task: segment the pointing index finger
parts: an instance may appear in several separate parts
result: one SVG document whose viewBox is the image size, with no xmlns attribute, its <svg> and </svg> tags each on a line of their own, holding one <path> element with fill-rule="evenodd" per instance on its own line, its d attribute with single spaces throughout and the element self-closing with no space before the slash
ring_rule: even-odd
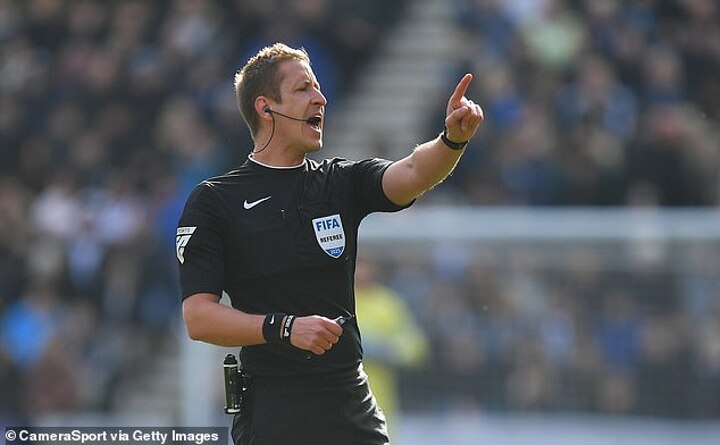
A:
<svg viewBox="0 0 720 445">
<path fill-rule="evenodd" d="M 469 85 L 473 78 L 472 74 L 469 73 L 465 74 L 456 87 L 450 99 L 451 104 L 455 104 L 459 102 L 465 94 L 467 90 Z"/>
</svg>

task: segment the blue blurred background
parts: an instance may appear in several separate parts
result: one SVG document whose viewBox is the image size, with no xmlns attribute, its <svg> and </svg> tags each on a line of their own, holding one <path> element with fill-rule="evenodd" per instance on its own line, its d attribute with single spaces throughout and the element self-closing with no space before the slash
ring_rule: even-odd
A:
<svg viewBox="0 0 720 445">
<path fill-rule="evenodd" d="M 720 249 L 717 210 L 720 188 L 720 7 L 714 0 L 452 0 L 389 1 L 309 0 L 181 0 L 135 1 L 5 0 L 0 3 L 0 424 L 100 423 L 143 418 L 149 422 L 194 424 L 187 404 L 201 392 L 218 401 L 220 374 L 193 374 L 181 319 L 173 238 L 178 217 L 190 189 L 202 179 L 228 170 L 245 159 L 252 144 L 235 104 L 232 76 L 259 47 L 278 41 L 307 48 L 329 104 L 324 156 L 399 158 L 442 129 L 447 98 L 464 71 L 476 75 L 468 95 L 483 106 L 487 118 L 452 177 L 421 200 L 394 226 L 391 219 L 370 220 L 361 253 L 369 291 L 358 290 L 358 307 L 370 315 L 361 320 L 369 366 L 376 365 L 393 426 L 413 443 L 428 435 L 412 419 L 466 419 L 458 434 L 471 442 L 503 434 L 475 428 L 490 416 L 566 419 L 649 419 L 663 425 L 716 425 L 720 419 Z M 213 424 L 223 424 L 220 401 L 212 406 Z M 454 423 L 433 423 L 440 432 Z M 399 323 L 410 330 L 394 332 Z"/>
</svg>

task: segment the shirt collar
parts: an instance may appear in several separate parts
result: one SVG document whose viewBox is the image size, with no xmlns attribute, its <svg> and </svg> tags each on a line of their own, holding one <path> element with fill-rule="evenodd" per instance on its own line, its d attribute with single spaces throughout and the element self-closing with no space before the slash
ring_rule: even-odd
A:
<svg viewBox="0 0 720 445">
<path fill-rule="evenodd" d="M 248 154 L 248 160 L 256 164 L 266 168 L 280 170 L 286 170 L 297 169 L 303 167 L 307 164 L 307 159 L 305 159 L 300 163 L 296 165 L 292 166 L 273 166 L 256 160 L 252 154 Z"/>
</svg>

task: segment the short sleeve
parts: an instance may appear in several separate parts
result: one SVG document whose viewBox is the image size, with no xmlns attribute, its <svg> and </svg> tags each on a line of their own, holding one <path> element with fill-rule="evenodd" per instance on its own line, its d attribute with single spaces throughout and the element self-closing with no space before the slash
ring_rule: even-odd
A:
<svg viewBox="0 0 720 445">
<path fill-rule="evenodd" d="M 188 199 L 178 224 L 176 236 L 176 255 L 178 261 L 182 300 L 196 293 L 209 293 L 221 296 L 223 289 L 224 266 L 223 237 L 225 226 L 219 201 L 209 184 L 201 183 L 193 191 Z"/>
<path fill-rule="evenodd" d="M 363 216 L 376 211 L 383 212 L 395 212 L 406 208 L 413 204 L 414 201 L 404 206 L 397 205 L 388 198 L 383 190 L 382 181 L 383 176 L 386 170 L 393 162 L 385 159 L 374 158 L 355 162 L 352 166 L 353 192 L 359 204 L 359 210 Z"/>
</svg>

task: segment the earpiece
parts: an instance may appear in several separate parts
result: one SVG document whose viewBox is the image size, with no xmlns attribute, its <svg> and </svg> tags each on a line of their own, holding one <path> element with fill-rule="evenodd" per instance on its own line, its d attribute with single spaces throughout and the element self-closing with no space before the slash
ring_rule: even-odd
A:
<svg viewBox="0 0 720 445">
<path fill-rule="evenodd" d="M 266 113 L 271 113 L 271 111 L 272 111 L 268 105 L 266 105 L 263 110 Z"/>
</svg>

